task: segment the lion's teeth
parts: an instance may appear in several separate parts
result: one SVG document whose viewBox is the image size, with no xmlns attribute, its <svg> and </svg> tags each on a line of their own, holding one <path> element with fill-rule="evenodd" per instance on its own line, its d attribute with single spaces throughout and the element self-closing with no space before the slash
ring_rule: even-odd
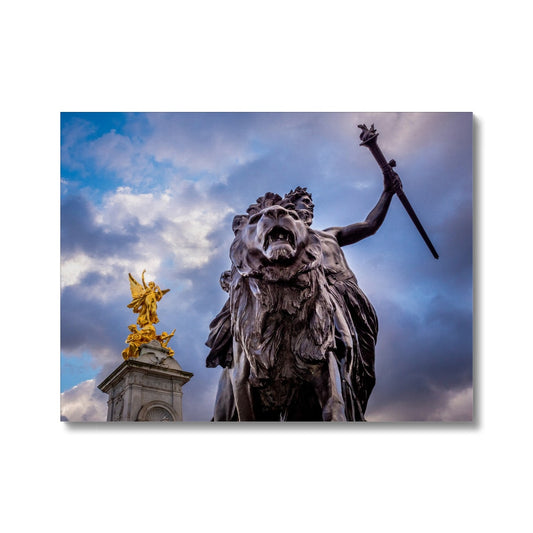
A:
<svg viewBox="0 0 533 533">
<path fill-rule="evenodd" d="M 288 232 L 281 229 L 277 229 L 268 234 L 265 240 L 265 246 L 264 244 L 265 249 L 270 245 L 275 242 L 279 242 L 290 243 L 292 238 Z"/>
</svg>

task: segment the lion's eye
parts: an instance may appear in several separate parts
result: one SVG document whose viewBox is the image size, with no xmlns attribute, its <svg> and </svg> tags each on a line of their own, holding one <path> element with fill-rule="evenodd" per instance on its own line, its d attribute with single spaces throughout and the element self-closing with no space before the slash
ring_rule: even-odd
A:
<svg viewBox="0 0 533 533">
<path fill-rule="evenodd" d="M 299 220 L 299 217 L 297 213 L 293 211 L 289 211 L 289 215 L 295 220 Z"/>
<path fill-rule="evenodd" d="M 250 225 L 251 224 L 255 224 L 260 220 L 261 216 L 261 214 L 259 213 L 256 214 L 251 216 L 249 220 Z"/>
</svg>

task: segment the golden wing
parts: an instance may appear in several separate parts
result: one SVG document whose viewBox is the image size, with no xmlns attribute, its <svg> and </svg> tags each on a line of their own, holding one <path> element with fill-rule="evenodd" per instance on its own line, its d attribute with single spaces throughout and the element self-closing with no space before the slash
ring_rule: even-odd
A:
<svg viewBox="0 0 533 533">
<path fill-rule="evenodd" d="M 130 286 L 130 288 L 133 299 L 137 298 L 143 295 L 144 291 L 144 289 L 142 285 L 134 279 L 130 272 L 129 274 Z"/>
</svg>

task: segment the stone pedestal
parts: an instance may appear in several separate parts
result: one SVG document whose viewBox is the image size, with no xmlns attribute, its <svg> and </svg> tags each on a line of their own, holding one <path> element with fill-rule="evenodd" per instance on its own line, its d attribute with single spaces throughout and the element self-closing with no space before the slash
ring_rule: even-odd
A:
<svg viewBox="0 0 533 533">
<path fill-rule="evenodd" d="M 183 420 L 182 411 L 182 388 L 191 378 L 193 374 L 183 370 L 174 357 L 168 357 L 168 350 L 155 340 L 142 346 L 138 357 L 126 360 L 107 377 L 98 387 L 103 392 L 109 395 L 107 421 L 165 421 L 174 422 Z"/>
</svg>

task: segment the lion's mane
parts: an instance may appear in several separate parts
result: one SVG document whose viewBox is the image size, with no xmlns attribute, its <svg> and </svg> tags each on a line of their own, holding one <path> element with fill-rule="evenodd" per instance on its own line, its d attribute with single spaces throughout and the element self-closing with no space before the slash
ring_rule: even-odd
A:
<svg viewBox="0 0 533 533">
<path fill-rule="evenodd" d="M 334 306 L 322 265 L 322 251 L 320 241 L 316 234 L 297 217 L 290 218 L 283 209 L 279 215 L 281 222 L 267 222 L 263 233 L 245 218 L 239 222 L 230 253 L 234 269 L 230 290 L 230 311 L 233 337 L 242 347 L 251 366 L 250 381 L 252 386 L 261 387 L 283 383 L 287 383 L 287 392 L 295 383 L 307 381 L 316 365 L 326 360 L 335 343 Z M 262 246 L 264 235 L 278 224 L 285 227 L 294 235 L 294 254 L 288 259 L 273 261 L 267 258 Z M 284 391 L 278 388 L 279 396 L 278 400 L 283 403 Z"/>
<path fill-rule="evenodd" d="M 314 268 L 291 279 L 289 283 L 278 284 L 261 279 L 246 277 L 239 277 L 231 293 L 230 304 L 234 338 L 242 345 L 251 365 L 251 381 L 254 386 L 269 380 L 305 380 L 309 371 L 308 365 L 326 360 L 327 352 L 334 347 L 334 309 L 321 268 Z"/>
</svg>

